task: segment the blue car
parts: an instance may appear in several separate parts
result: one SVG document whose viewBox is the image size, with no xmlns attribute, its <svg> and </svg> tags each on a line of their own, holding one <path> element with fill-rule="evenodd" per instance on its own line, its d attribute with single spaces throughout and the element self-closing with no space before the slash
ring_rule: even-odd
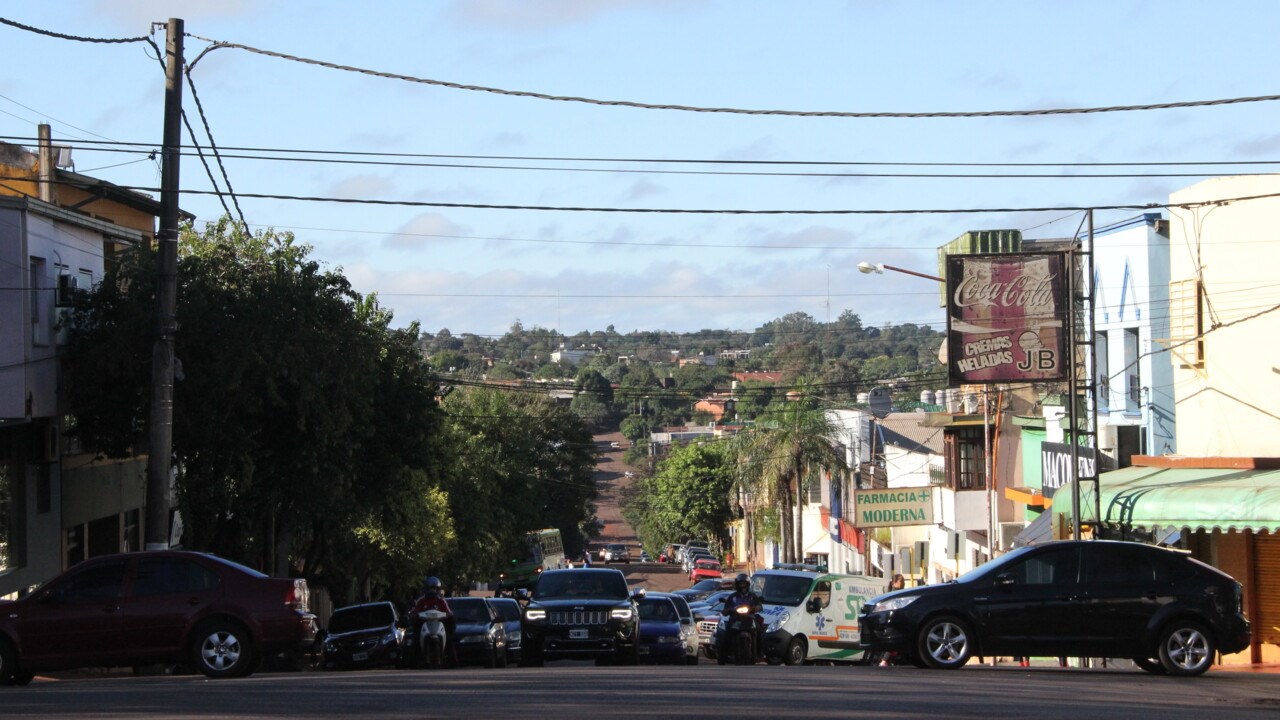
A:
<svg viewBox="0 0 1280 720">
<path fill-rule="evenodd" d="M 682 633 L 681 619 L 678 611 L 671 599 L 664 597 L 645 597 L 638 600 L 640 641 L 638 650 L 640 662 L 682 664 L 686 662 L 685 638 Z"/>
</svg>

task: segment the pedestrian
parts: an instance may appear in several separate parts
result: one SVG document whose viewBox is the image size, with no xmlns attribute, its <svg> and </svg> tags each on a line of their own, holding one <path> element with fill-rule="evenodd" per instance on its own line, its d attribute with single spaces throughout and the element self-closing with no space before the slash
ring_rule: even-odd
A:
<svg viewBox="0 0 1280 720">
<path fill-rule="evenodd" d="M 890 592 L 903 589 L 905 588 L 905 579 L 903 575 L 899 573 L 895 573 L 890 581 L 888 588 Z"/>
</svg>

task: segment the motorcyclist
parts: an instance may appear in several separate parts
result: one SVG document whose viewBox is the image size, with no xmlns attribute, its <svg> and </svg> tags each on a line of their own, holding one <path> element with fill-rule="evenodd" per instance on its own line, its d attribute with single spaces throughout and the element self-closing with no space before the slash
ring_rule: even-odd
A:
<svg viewBox="0 0 1280 720">
<path fill-rule="evenodd" d="M 454 630 L 456 626 L 455 618 L 444 596 L 441 582 L 436 576 L 430 576 L 424 579 L 422 596 L 417 599 L 411 613 L 414 623 L 415 637 L 422 621 L 418 614 L 430 610 L 436 610 L 442 612 L 447 616 L 442 620 L 446 631 L 447 651 L 456 665 L 457 659 Z"/>
<path fill-rule="evenodd" d="M 734 586 L 734 592 L 726 599 L 721 613 L 727 616 L 733 614 L 737 607 L 744 605 L 749 606 L 754 617 L 753 630 L 754 645 L 756 649 L 756 661 L 764 660 L 763 649 L 763 621 L 761 614 L 763 607 L 762 598 L 750 591 L 750 580 L 747 574 L 740 573 L 735 577 Z"/>
</svg>

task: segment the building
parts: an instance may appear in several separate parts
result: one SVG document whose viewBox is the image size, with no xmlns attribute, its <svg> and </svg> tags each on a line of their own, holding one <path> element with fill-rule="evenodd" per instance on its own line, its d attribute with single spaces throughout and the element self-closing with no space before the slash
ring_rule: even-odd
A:
<svg viewBox="0 0 1280 720">
<path fill-rule="evenodd" d="M 127 250 L 153 243 L 159 203 L 152 198 L 54 166 L 55 157 L 46 126 L 41 126 L 42 148 L 38 153 L 0 142 L 0 289 L 0 410 L 0 598 L 22 592 L 89 556 L 141 549 L 145 503 L 146 455 L 120 460 L 101 460 L 64 436 L 66 412 L 60 397 L 58 316 L 71 294 L 100 282 L 107 268 Z"/>
</svg>

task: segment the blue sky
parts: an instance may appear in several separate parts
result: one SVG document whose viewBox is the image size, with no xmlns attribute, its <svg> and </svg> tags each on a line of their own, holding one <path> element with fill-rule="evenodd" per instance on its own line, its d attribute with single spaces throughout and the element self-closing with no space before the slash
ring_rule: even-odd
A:
<svg viewBox="0 0 1280 720">
<path fill-rule="evenodd" d="M 518 91 L 667 105 L 810 111 L 987 111 L 1132 105 L 1278 94 L 1280 2 L 1252 2 L 933 2 L 689 0 L 453 0 L 334 2 L 223 0 L 64 0 L 6 5 L 0 16 L 51 31 L 97 38 L 147 35 L 152 21 L 184 18 L 188 63 L 214 40 L 387 73 Z M 226 48 L 201 56 L 191 75 L 219 147 L 468 156 L 464 158 L 395 158 L 432 167 L 369 165 L 370 155 L 345 155 L 343 165 L 227 157 L 232 188 L 243 193 L 470 204 L 624 208 L 845 210 L 1015 208 L 1159 203 L 1201 177 L 1131 177 L 1143 173 L 1202 173 L 1206 176 L 1272 171 L 1274 166 L 1067 167 L 1064 163 L 1238 162 L 1280 159 L 1280 103 L 1266 102 L 1197 108 L 1067 116 L 942 119 L 787 117 L 611 107 L 462 90 L 338 71 Z M 795 310 L 824 321 L 849 308 L 869 324 L 944 321 L 932 283 L 901 274 L 861 275 L 855 265 L 868 260 L 935 273 L 935 248 L 968 230 L 1014 228 L 1031 237 L 1070 237 L 1081 223 L 1079 212 L 858 215 L 753 215 L 578 212 L 389 206 L 242 198 L 239 203 L 250 226 L 291 230 L 364 293 L 376 292 L 401 324 L 417 319 L 425 330 L 501 334 L 515 321 L 561 330 L 751 328 Z M 160 144 L 164 76 L 146 44 L 101 45 L 67 41 L 0 25 L 9 71 L 0 78 L 0 136 L 30 146 L 37 122 L 49 122 L 58 141 L 96 140 Z M 158 187 L 158 165 L 142 156 L 75 147 L 75 170 L 127 186 Z M 1046 163 L 1032 168 L 729 164 L 725 162 Z M 1049 178 L 888 178 L 848 174 L 1041 172 Z M 216 197 L 188 194 L 181 203 L 203 223 L 223 213 Z M 211 184 L 196 157 L 182 160 L 182 187 L 207 191 Z M 1099 211 L 1097 225 L 1137 215 L 1137 211 Z M 188 89 L 183 105 L 198 128 L 196 106 Z M 653 160 L 706 160 L 711 163 L 658 163 Z M 1120 178 L 1068 177 L 1119 172 Z"/>
</svg>

